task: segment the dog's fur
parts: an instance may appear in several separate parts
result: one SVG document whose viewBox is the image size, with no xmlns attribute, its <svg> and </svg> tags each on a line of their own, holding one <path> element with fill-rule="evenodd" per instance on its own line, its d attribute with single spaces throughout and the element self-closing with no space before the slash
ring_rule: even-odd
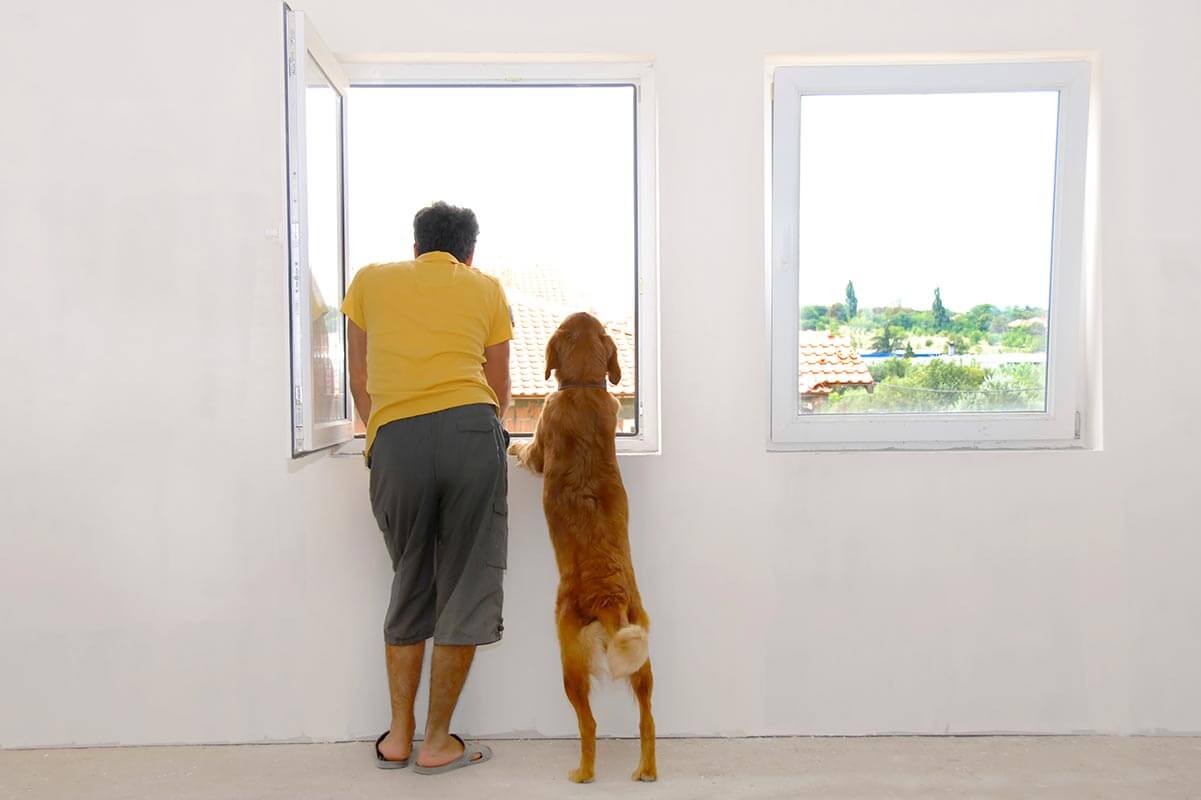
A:
<svg viewBox="0 0 1201 800">
<path fill-rule="evenodd" d="M 619 402 L 604 388 L 605 377 L 617 385 L 621 376 L 616 347 L 598 319 L 584 312 L 566 318 L 546 345 L 546 378 L 556 373 L 561 388 L 547 398 L 532 441 L 513 444 L 510 449 L 522 466 L 545 476 L 543 496 L 544 509 L 560 575 L 556 609 L 565 691 L 577 714 L 581 741 L 580 766 L 569 774 L 572 781 L 587 782 L 594 778 L 596 724 L 588 704 L 591 674 L 629 680 L 640 707 L 641 758 L 633 779 L 652 782 L 657 776 L 651 697 L 653 681 L 648 651 L 649 618 L 641 603 L 630 555 L 627 530 L 628 504 L 616 457 L 615 438 Z"/>
</svg>

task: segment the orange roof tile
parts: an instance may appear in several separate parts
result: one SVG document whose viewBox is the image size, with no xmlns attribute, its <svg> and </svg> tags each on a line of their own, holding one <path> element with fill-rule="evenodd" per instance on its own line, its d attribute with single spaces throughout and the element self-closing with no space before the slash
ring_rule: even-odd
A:
<svg viewBox="0 0 1201 800">
<path fill-rule="evenodd" d="M 867 367 L 848 340 L 823 331 L 800 331 L 799 344 L 799 390 L 802 395 L 824 395 L 841 386 L 874 386 L 874 381 Z"/>
<path fill-rule="evenodd" d="M 544 379 L 546 344 L 564 318 L 580 309 L 573 307 L 557 273 L 541 265 L 518 268 L 506 266 L 486 270 L 501 281 L 512 311 L 514 332 L 510 353 L 512 396 L 519 398 L 545 397 L 556 389 L 556 381 Z M 618 348 L 622 379 L 619 386 L 609 388 L 616 396 L 633 397 L 635 392 L 635 341 L 632 320 L 602 320 Z"/>
</svg>

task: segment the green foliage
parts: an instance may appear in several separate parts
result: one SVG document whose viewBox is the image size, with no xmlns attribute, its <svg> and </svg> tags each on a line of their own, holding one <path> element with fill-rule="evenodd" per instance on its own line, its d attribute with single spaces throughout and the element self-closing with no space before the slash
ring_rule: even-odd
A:
<svg viewBox="0 0 1201 800">
<path fill-rule="evenodd" d="M 992 370 L 981 384 L 977 393 L 962 397 L 956 407 L 957 410 L 974 411 L 1024 411 L 1042 409 L 1045 389 L 1045 368 L 1042 364 L 1019 363 L 1002 365 Z"/>
<path fill-rule="evenodd" d="M 969 344 L 961 334 L 952 334 L 947 340 L 944 350 L 948 354 L 965 354 L 969 348 Z"/>
<path fill-rule="evenodd" d="M 908 359 L 892 358 L 870 368 L 876 384 L 872 393 L 860 388 L 846 388 L 831 394 L 824 412 L 839 413 L 870 412 L 912 412 L 1035 410 L 1042 407 L 1045 379 L 1042 364 L 1008 364 L 989 370 L 974 364 L 960 364 L 946 359 L 933 359 L 921 365 Z"/>
<path fill-rule="evenodd" d="M 1001 343 L 1004 347 L 1024 352 L 1041 352 L 1045 350 L 1045 335 L 1037 332 L 1029 327 L 1015 327 L 1006 331 L 1001 338 Z"/>
<path fill-rule="evenodd" d="M 858 315 L 858 302 L 852 281 L 848 280 L 845 292 L 847 315 L 846 319 L 852 319 Z"/>
<path fill-rule="evenodd" d="M 869 371 L 876 383 L 881 383 L 891 378 L 904 378 L 911 363 L 908 359 L 894 358 L 882 359 L 879 363 L 874 364 L 869 367 Z"/>
<path fill-rule="evenodd" d="M 891 353 L 900 347 L 904 334 L 902 330 L 887 323 L 872 341 L 871 346 L 875 352 L 886 353 Z"/>
<path fill-rule="evenodd" d="M 801 308 L 800 319 L 800 326 L 802 330 L 825 330 L 828 326 L 828 317 L 829 307 L 822 305 L 806 305 Z"/>
<path fill-rule="evenodd" d="M 920 316 L 915 312 L 908 309 L 900 308 L 896 308 L 891 311 L 887 323 L 907 331 L 913 330 L 920 322 Z"/>
<path fill-rule="evenodd" d="M 935 288 L 932 309 L 933 325 L 937 331 L 945 331 L 949 326 L 951 321 L 950 316 L 945 307 L 942 300 L 940 288 Z"/>
<path fill-rule="evenodd" d="M 990 304 L 981 304 L 974 307 L 964 314 L 957 315 L 954 321 L 954 326 L 957 331 L 964 334 L 985 333 L 993 329 L 994 320 L 997 320 L 1001 313 L 998 308 Z"/>
</svg>

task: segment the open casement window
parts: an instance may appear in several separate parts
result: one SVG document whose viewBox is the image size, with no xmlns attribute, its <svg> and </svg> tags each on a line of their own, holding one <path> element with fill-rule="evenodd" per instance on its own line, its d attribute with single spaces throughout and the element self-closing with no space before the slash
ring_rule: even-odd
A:
<svg viewBox="0 0 1201 800">
<path fill-rule="evenodd" d="M 620 453 L 659 453 L 656 139 L 653 67 L 648 63 L 520 62 L 409 63 L 401 55 L 373 61 L 337 63 L 301 13 L 287 9 L 287 95 L 294 455 L 347 441 L 363 428 L 349 401 L 344 323 L 338 311 L 345 287 L 358 269 L 368 264 L 412 259 L 411 219 L 419 209 L 439 199 L 475 210 L 482 230 L 471 266 L 499 278 L 509 302 L 514 332 L 510 350 L 513 402 L 503 421 L 513 436 L 531 435 L 554 382 L 544 377 L 545 347 L 556 326 L 573 311 L 590 311 L 605 324 L 617 347 L 622 379 L 607 389 L 618 400 L 617 448 Z"/>
<path fill-rule="evenodd" d="M 786 66 L 774 70 L 771 159 L 771 257 L 768 267 L 771 356 L 770 449 L 909 449 L 1083 446 L 1081 430 L 1085 382 L 1083 259 L 1090 64 L 1083 61 L 900 65 Z"/>
<path fill-rule="evenodd" d="M 347 239 L 346 226 L 345 155 L 348 83 L 339 66 L 304 15 L 285 6 L 289 287 L 290 291 L 292 447 L 293 457 L 345 442 L 353 436 L 348 387 L 345 324 L 339 309 L 345 289 Z"/>
</svg>

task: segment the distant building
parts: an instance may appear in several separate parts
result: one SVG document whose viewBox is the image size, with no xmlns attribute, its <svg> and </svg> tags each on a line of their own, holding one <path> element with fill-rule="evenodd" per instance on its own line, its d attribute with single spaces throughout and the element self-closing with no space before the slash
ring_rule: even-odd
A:
<svg viewBox="0 0 1201 800">
<path fill-rule="evenodd" d="M 871 392 L 874 388 L 874 380 L 866 365 L 848 340 L 825 331 L 801 330 L 799 334 L 799 391 L 802 411 L 815 411 L 823 405 L 832 391 L 847 387 L 862 387 Z"/>
</svg>

